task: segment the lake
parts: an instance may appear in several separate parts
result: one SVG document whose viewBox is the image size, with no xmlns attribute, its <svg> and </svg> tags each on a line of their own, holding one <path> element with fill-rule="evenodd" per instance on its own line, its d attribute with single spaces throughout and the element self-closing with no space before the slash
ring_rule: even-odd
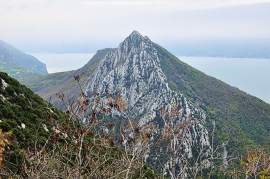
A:
<svg viewBox="0 0 270 179">
<path fill-rule="evenodd" d="M 40 61 L 46 64 L 47 69 L 49 73 L 61 72 L 65 71 L 76 70 L 82 67 L 91 59 L 94 54 L 80 53 L 72 53 L 64 54 L 46 53 L 27 53 L 35 57 Z"/>
<path fill-rule="evenodd" d="M 179 59 L 184 62 L 203 72 L 208 75 L 212 76 L 223 81 L 232 86 L 234 86 L 248 93 L 261 99 L 270 104 L 270 59 L 244 58 L 233 58 L 211 57 L 190 57 L 180 56 Z M 93 54 L 79 53 L 64 54 L 42 53 L 29 53 L 34 56 L 47 65 L 48 72 L 51 73 L 80 69 L 83 66 L 92 58 Z"/>
<path fill-rule="evenodd" d="M 211 57 L 190 57 L 180 56 L 179 59 L 184 62 L 203 72 L 208 75 L 212 76 L 223 81 L 232 86 L 239 88 L 239 89 L 259 98 L 270 104 L 270 59 L 245 58 L 233 58 Z"/>
</svg>

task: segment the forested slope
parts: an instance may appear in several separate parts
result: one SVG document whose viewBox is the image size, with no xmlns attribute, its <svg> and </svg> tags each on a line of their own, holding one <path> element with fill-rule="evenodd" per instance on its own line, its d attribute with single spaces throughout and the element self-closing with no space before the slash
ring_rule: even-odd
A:
<svg viewBox="0 0 270 179">
<path fill-rule="evenodd" d="M 244 147 L 253 146 L 269 146 L 270 142 L 270 105 L 259 99 L 244 92 L 221 81 L 205 74 L 201 72 L 181 61 L 166 50 L 160 46 L 156 44 L 156 48 L 159 49 L 159 57 L 161 62 L 162 68 L 168 79 L 169 86 L 174 90 L 186 95 L 207 112 L 209 118 L 216 121 L 218 135 L 218 139 L 223 142 L 228 141 L 229 143 L 229 150 L 235 150 L 236 148 L 242 151 Z"/>
</svg>

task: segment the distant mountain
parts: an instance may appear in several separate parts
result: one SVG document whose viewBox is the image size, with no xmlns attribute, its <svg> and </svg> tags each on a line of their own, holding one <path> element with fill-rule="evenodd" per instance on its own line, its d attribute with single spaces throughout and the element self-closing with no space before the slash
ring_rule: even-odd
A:
<svg viewBox="0 0 270 179">
<path fill-rule="evenodd" d="M 30 55 L 24 53 L 20 51 L 14 47 L 10 45 L 5 42 L 0 40 L 0 71 L 2 71 L 6 72 L 13 77 L 17 78 L 18 79 L 22 77 L 24 77 L 36 75 L 44 75 L 48 74 L 45 64 L 39 61 L 34 57 Z"/>
<path fill-rule="evenodd" d="M 191 156 L 196 155 L 193 150 L 201 143 L 209 148 L 209 125 L 211 121 L 215 121 L 217 130 L 215 141 L 215 145 L 225 143 L 229 154 L 243 152 L 245 147 L 266 146 L 270 144 L 270 105 L 255 97 L 228 85 L 223 82 L 205 74 L 182 62 L 177 58 L 162 47 L 135 31 L 119 45 L 117 49 L 109 49 L 98 51 L 86 66 L 76 71 L 70 72 L 53 74 L 33 80 L 26 81 L 25 84 L 32 88 L 36 92 L 48 100 L 50 95 L 55 98 L 54 94 L 58 92 L 66 93 L 67 98 L 74 96 L 74 92 L 78 93 L 74 87 L 76 83 L 72 82 L 74 75 L 80 75 L 83 80 L 81 82 L 87 95 L 90 96 L 97 92 L 104 98 L 108 94 L 115 96 L 118 90 L 121 90 L 122 96 L 126 102 L 128 114 L 130 116 L 141 124 L 154 124 L 160 127 L 166 125 L 162 117 L 160 112 L 162 108 L 170 110 L 173 104 L 178 104 L 182 120 L 193 121 L 197 121 L 192 128 L 192 132 L 186 136 L 186 140 L 184 146 L 187 155 Z M 175 125 L 182 121 L 175 120 L 171 123 Z M 114 116 L 122 116 L 115 111 Z M 197 140 L 192 139 L 192 136 L 198 136 Z"/>
</svg>

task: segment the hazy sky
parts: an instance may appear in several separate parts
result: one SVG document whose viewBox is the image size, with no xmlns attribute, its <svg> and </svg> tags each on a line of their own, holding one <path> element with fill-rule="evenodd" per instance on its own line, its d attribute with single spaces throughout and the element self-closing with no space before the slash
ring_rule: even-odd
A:
<svg viewBox="0 0 270 179">
<path fill-rule="evenodd" d="M 77 52 L 85 48 L 90 54 L 101 48 L 112 47 L 117 47 L 120 42 L 134 30 L 138 31 L 143 35 L 149 36 L 151 40 L 165 46 L 169 44 L 176 43 L 182 41 L 190 41 L 198 39 L 247 39 L 270 38 L 270 0 L 0 0 L 0 38 L 25 52 L 58 52 L 62 50 Z"/>
</svg>

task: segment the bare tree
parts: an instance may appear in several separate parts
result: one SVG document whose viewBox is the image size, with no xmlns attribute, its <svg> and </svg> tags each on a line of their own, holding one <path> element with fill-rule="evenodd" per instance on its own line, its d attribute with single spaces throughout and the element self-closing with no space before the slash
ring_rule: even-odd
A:
<svg viewBox="0 0 270 179">
<path fill-rule="evenodd" d="M 154 170 L 149 167 L 142 159 L 149 151 L 149 147 L 154 126 L 147 125 L 140 126 L 125 114 L 125 103 L 120 94 L 114 99 L 108 95 L 105 101 L 100 98 L 98 93 L 94 93 L 91 97 L 86 96 L 82 90 L 75 101 L 65 100 L 64 94 L 56 94 L 60 99 L 67 104 L 67 118 L 62 121 L 56 121 L 52 115 L 50 120 L 53 124 L 53 128 L 49 129 L 52 133 L 45 144 L 41 146 L 38 143 L 35 148 L 26 151 L 26 158 L 23 165 L 22 170 L 23 175 L 12 175 L 21 178 L 25 177 L 29 178 L 126 178 L 126 179 L 134 177 L 142 178 L 149 175 L 153 178 L 158 177 Z M 115 123 L 106 120 L 110 114 L 112 110 L 116 110 L 124 116 L 127 122 Z M 79 77 L 77 76 L 74 78 L 79 82 Z"/>
</svg>

